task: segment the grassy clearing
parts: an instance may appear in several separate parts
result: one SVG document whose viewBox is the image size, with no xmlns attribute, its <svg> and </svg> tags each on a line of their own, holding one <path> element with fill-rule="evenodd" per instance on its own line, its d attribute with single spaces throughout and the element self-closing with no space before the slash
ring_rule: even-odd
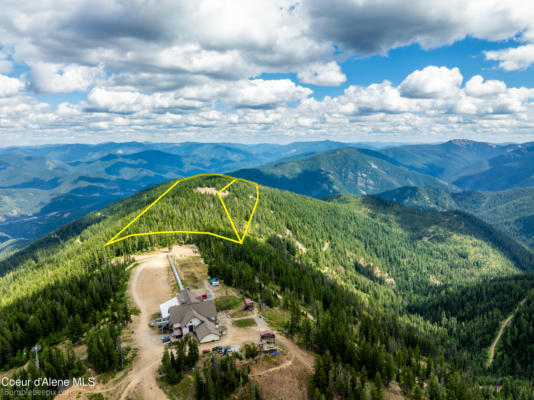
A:
<svg viewBox="0 0 534 400">
<path fill-rule="evenodd" d="M 265 316 L 269 326 L 273 327 L 275 330 L 282 331 L 288 320 L 289 322 L 290 315 L 289 311 L 285 310 L 275 309 L 266 309 L 261 312 Z"/>
<path fill-rule="evenodd" d="M 245 318 L 247 319 L 242 319 L 234 321 L 233 320 L 233 325 L 240 328 L 244 328 L 257 325 L 256 324 L 256 321 L 252 318 Z"/>
<path fill-rule="evenodd" d="M 208 265 L 204 263 L 201 257 L 189 257 L 185 258 L 175 258 L 177 267 L 182 278 L 184 286 L 194 288 L 203 286 L 203 282 L 208 279 Z"/>
<path fill-rule="evenodd" d="M 239 311 L 235 311 L 229 314 L 233 318 L 239 318 L 247 316 L 250 316 L 252 313 L 250 311 L 244 310 L 237 310 Z"/>
<path fill-rule="evenodd" d="M 194 381 L 190 374 L 184 376 L 184 378 L 178 384 L 174 385 L 170 385 L 166 383 L 163 379 L 158 379 L 159 384 L 163 391 L 167 394 L 170 399 L 183 400 L 190 400 L 194 399 Z"/>
<path fill-rule="evenodd" d="M 217 310 L 221 311 L 222 310 L 231 310 L 236 308 L 242 305 L 242 299 L 239 298 L 235 296 L 220 296 L 222 297 L 217 297 L 215 300 L 215 304 L 217 308 Z"/>
</svg>

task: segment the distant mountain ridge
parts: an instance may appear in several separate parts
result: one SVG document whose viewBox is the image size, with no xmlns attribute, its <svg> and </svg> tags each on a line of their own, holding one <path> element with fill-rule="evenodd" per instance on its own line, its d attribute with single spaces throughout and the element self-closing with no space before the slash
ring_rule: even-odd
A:
<svg viewBox="0 0 534 400">
<path fill-rule="evenodd" d="M 474 141 L 462 139 L 456 139 L 440 144 L 408 145 L 378 150 L 379 152 L 395 160 L 406 167 L 422 173 L 441 178 L 447 181 L 453 181 L 463 169 L 472 165 L 501 155 L 518 146 L 514 144 L 508 145 L 501 145 Z"/>
<path fill-rule="evenodd" d="M 534 143 L 527 143 L 508 148 L 507 151 L 491 159 L 479 162 L 472 165 L 455 179 L 454 183 L 465 190 L 484 190 L 493 191 L 504 190 L 515 187 L 529 187 L 534 186 Z"/>
<path fill-rule="evenodd" d="M 379 194 L 378 196 L 385 199 L 394 201 L 404 206 L 412 208 L 443 211 L 450 210 L 461 210 L 477 216 L 523 243 L 534 249 L 534 188 L 515 188 L 504 191 L 492 192 L 471 191 L 456 193 L 451 193 L 435 187 L 403 187 Z"/>
<path fill-rule="evenodd" d="M 393 160 L 389 160 L 383 154 L 368 150 L 362 150 L 355 148 L 343 148 L 332 151 L 311 156 L 307 158 L 280 162 L 261 168 L 239 170 L 231 174 L 235 176 L 252 180 L 262 184 L 318 198 L 337 193 L 346 193 L 361 195 L 378 193 L 401 186 L 410 185 L 422 186 L 431 185 L 449 190 L 457 190 L 455 186 L 436 178 L 413 171 L 398 164 Z"/>
<path fill-rule="evenodd" d="M 376 194 L 405 186 L 431 186 L 453 193 L 462 190 L 503 190 L 514 187 L 534 186 L 534 143 L 500 145 L 466 140 L 454 140 L 441 144 L 427 144 L 384 147 L 374 144 L 361 144 L 367 148 L 357 147 L 353 144 L 329 141 L 301 142 L 286 144 L 185 143 L 142 143 L 138 142 L 89 144 L 70 144 L 4 148 L 0 149 L 0 244 L 11 239 L 10 250 L 19 243 L 18 239 L 33 239 L 87 213 L 146 188 L 170 179 L 206 172 L 223 172 L 236 171 L 235 175 L 253 180 L 269 186 L 319 198 L 337 193 L 349 193 L 357 195 Z"/>
</svg>

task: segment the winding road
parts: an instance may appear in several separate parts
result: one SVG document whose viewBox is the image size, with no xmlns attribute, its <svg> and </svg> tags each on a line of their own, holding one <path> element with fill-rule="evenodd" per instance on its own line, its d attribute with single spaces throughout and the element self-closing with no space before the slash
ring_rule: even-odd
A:
<svg viewBox="0 0 534 400">
<path fill-rule="evenodd" d="M 508 326 L 520 307 L 525 302 L 526 298 L 526 296 L 516 307 L 512 314 L 505 319 L 502 323 L 496 338 L 490 347 L 489 359 L 488 360 L 487 367 L 488 369 L 491 365 L 494 359 L 496 345 L 497 345 L 503 333 L 504 329 Z"/>
</svg>

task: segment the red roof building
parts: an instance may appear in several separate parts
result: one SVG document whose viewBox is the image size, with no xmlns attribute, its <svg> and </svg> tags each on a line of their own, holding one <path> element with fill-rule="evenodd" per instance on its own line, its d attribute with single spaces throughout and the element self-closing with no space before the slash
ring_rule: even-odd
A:
<svg viewBox="0 0 534 400">
<path fill-rule="evenodd" d="M 252 310 L 254 307 L 254 302 L 249 298 L 245 298 L 244 301 L 244 308 L 247 310 Z"/>
<path fill-rule="evenodd" d="M 261 331 L 260 334 L 261 341 L 268 342 L 274 342 L 275 338 L 275 333 L 271 330 L 263 330 L 265 331 Z"/>
</svg>

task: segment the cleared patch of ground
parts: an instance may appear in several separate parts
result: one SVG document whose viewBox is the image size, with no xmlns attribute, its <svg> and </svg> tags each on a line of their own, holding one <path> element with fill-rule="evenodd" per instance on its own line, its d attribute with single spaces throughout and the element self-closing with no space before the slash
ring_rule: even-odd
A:
<svg viewBox="0 0 534 400">
<path fill-rule="evenodd" d="M 239 328 L 244 328 L 257 325 L 256 324 L 256 322 L 254 318 L 244 318 L 240 319 L 234 319 L 233 322 L 234 325 Z"/>
<path fill-rule="evenodd" d="M 308 391 L 308 384 L 311 374 L 304 364 L 300 360 L 295 357 L 285 368 L 283 363 L 277 368 L 250 378 L 255 379 L 258 383 L 260 394 L 262 399 L 284 399 L 305 400 L 309 398 Z"/>
<path fill-rule="evenodd" d="M 268 309 L 262 310 L 261 314 L 265 317 L 268 324 L 275 329 L 281 331 L 284 327 L 287 321 L 289 321 L 290 315 L 289 311 L 276 308 L 274 309 Z"/>
<path fill-rule="evenodd" d="M 243 310 L 240 310 L 232 312 L 230 314 L 231 319 L 232 318 L 240 318 L 250 316 L 254 315 L 253 314 L 251 311 Z"/>
<path fill-rule="evenodd" d="M 220 296 L 215 299 L 215 304 L 217 308 L 218 311 L 230 310 L 234 309 L 243 305 L 243 301 L 240 297 L 229 295 L 231 296 Z"/>
<path fill-rule="evenodd" d="M 210 187 L 198 187 L 194 189 L 194 191 L 199 193 L 215 195 L 215 196 L 218 194 L 218 190 L 216 188 Z M 222 193 L 221 191 L 221 196 L 224 197 L 228 196 L 229 192 L 227 191 L 223 191 Z"/>
<path fill-rule="evenodd" d="M 200 256 L 190 256 L 186 257 L 181 257 L 175 258 L 176 266 L 178 270 L 184 286 L 187 287 L 194 288 L 201 287 L 204 281 L 208 279 L 208 265 L 204 263 Z"/>
</svg>

